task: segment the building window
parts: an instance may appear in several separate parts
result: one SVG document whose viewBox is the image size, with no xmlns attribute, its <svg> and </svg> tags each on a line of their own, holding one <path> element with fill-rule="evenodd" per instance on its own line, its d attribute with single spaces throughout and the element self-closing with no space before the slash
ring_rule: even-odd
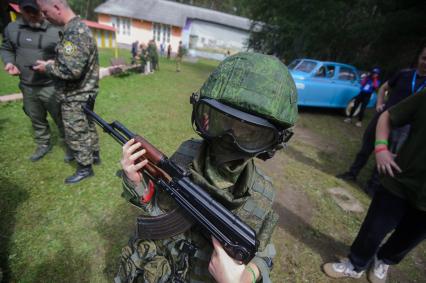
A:
<svg viewBox="0 0 426 283">
<path fill-rule="evenodd" d="M 167 25 L 167 43 L 170 43 L 171 27 L 170 25 Z"/>
<path fill-rule="evenodd" d="M 131 20 L 130 18 L 116 17 L 112 17 L 112 26 L 117 29 L 116 30 L 117 34 L 130 35 L 131 33 Z"/>
<path fill-rule="evenodd" d="M 153 23 L 153 37 L 156 41 L 161 43 L 164 42 L 170 43 L 171 33 L 171 26 L 169 25 L 157 23 Z"/>
<path fill-rule="evenodd" d="M 161 33 L 161 25 L 157 25 L 160 27 L 158 28 L 157 29 L 156 38 L 155 36 L 156 40 L 156 41 L 160 41 Z"/>
<path fill-rule="evenodd" d="M 121 18 L 122 27 L 122 31 L 123 35 L 130 35 L 130 19 L 128 18 Z"/>
<path fill-rule="evenodd" d="M 100 30 L 98 30 L 97 33 L 97 45 L 98 47 L 102 47 L 102 35 Z"/>
</svg>

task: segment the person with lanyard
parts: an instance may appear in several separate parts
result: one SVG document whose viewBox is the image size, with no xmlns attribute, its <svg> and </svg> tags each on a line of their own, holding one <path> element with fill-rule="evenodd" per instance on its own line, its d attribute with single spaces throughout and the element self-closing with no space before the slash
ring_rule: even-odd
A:
<svg viewBox="0 0 426 283">
<path fill-rule="evenodd" d="M 325 264 L 323 268 L 327 275 L 334 278 L 350 277 L 359 279 L 368 267 L 372 263 L 368 276 L 369 282 L 376 283 L 386 282 L 387 273 L 390 265 L 396 265 L 412 250 L 426 238 L 426 149 L 424 145 L 426 141 L 426 111 L 426 89 L 422 88 L 421 92 L 407 98 L 400 103 L 382 113 L 378 121 L 376 135 L 375 150 L 377 169 L 382 174 L 380 180 L 382 189 L 375 194 L 371 203 L 366 217 L 355 240 L 351 246 L 348 258 L 338 262 Z M 400 127 L 407 124 L 411 125 L 410 133 L 396 158 L 394 154 L 390 152 L 388 147 L 391 128 Z M 383 240 L 390 234 L 386 241 Z"/>
<path fill-rule="evenodd" d="M 370 122 L 365 131 L 363 137 L 362 146 L 350 168 L 348 171 L 338 175 L 336 177 L 349 181 L 355 181 L 360 171 L 365 165 L 374 149 L 375 131 L 378 119 L 381 113 L 386 110 L 397 104 L 404 99 L 422 90 L 426 87 L 426 45 L 423 45 L 417 58 L 417 65 L 415 69 L 405 69 L 400 71 L 381 86 L 378 93 L 378 97 L 376 105 L 376 114 Z M 397 129 L 393 129 L 391 134 L 389 147 L 392 152 L 396 153 L 403 143 L 407 136 L 409 131 L 409 125 Z M 377 189 L 377 174 L 373 172 L 373 176 L 369 181 L 365 190 L 370 194 L 374 194 Z M 385 96 L 388 92 L 388 98 L 385 103 Z"/>
</svg>

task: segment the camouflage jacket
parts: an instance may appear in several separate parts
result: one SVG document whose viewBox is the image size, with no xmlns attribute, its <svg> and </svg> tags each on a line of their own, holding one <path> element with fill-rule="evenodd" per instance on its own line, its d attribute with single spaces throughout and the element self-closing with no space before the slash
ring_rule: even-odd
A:
<svg viewBox="0 0 426 283">
<path fill-rule="evenodd" d="M 226 192 L 207 184 L 208 188 L 202 185 L 213 197 L 221 201 L 226 207 L 231 207 L 231 211 L 256 231 L 257 238 L 260 243 L 258 252 L 252 262 L 258 266 L 264 283 L 270 282 L 269 273 L 272 266 L 272 260 L 275 255 L 275 250 L 270 241 L 278 219 L 277 215 L 272 209 L 272 205 L 275 195 L 271 180 L 260 172 L 252 162 L 244 174 L 240 186 L 245 188 L 243 193 L 236 193 L 237 189 L 232 192 Z M 151 280 L 145 277 L 143 282 L 176 282 L 177 273 L 183 276 L 179 279 L 185 282 L 215 282 L 208 272 L 208 266 L 212 251 L 211 245 L 196 226 L 185 233 L 166 240 L 145 241 L 139 242 L 135 248 L 140 255 L 142 250 L 150 250 L 142 254 L 149 254 L 157 263 L 143 258 L 138 261 L 144 263 L 145 276 L 152 274 Z M 147 186 L 149 179 L 145 175 L 141 186 L 135 187 L 131 181 L 123 174 L 123 197 L 136 206 L 142 209 L 142 215 L 156 216 L 174 208 L 176 204 L 167 193 L 161 190 L 156 190 L 154 196 L 151 201 L 145 204 L 140 203 L 140 196 Z M 189 168 L 191 161 L 203 145 L 200 141 L 189 140 L 183 143 L 170 159 L 182 166 Z M 198 247 L 197 251 L 194 256 L 186 260 L 182 259 L 180 247 L 183 241 L 188 241 Z M 122 270 L 116 278 L 116 282 L 140 282 L 129 280 L 128 275 L 124 276 Z M 235 200 L 231 204 L 224 200 L 225 194 L 231 195 Z M 162 274 L 156 274 L 160 268 L 154 266 L 161 263 Z M 135 256 L 128 250 L 128 257 L 134 260 Z M 164 268 L 164 261 L 169 262 L 169 268 Z M 164 270 L 168 270 L 170 274 L 164 274 Z M 187 265 L 181 263 L 190 261 Z M 146 270 L 148 268 L 153 270 Z"/>
<path fill-rule="evenodd" d="M 55 79 L 55 85 L 59 93 L 59 97 L 61 101 L 86 101 L 89 96 L 96 96 L 98 92 L 99 72 L 98 50 L 95 42 L 88 27 L 82 21 L 79 17 L 75 17 L 66 24 L 59 43 L 56 47 L 56 55 L 54 63 L 46 65 L 46 72 Z"/>
<path fill-rule="evenodd" d="M 178 47 L 177 56 L 178 57 L 182 58 L 185 54 L 186 52 L 185 47 L 183 45 L 179 45 Z"/>
<path fill-rule="evenodd" d="M 155 43 L 150 43 L 147 48 L 148 55 L 151 59 L 152 60 L 158 60 L 158 52 L 157 47 Z"/>
</svg>

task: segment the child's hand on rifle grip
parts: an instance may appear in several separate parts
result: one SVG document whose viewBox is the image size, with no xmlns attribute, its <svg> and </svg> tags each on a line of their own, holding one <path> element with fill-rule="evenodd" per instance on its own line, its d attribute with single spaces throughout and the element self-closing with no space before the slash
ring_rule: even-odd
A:
<svg viewBox="0 0 426 283">
<path fill-rule="evenodd" d="M 122 153 L 121 165 L 125 174 L 135 185 L 139 185 L 141 182 L 141 175 L 139 172 L 148 162 L 148 160 L 143 158 L 143 156 L 146 152 L 145 148 L 141 150 L 141 145 L 138 141 L 136 144 L 134 139 L 130 139 L 122 148 L 123 152 Z"/>
<path fill-rule="evenodd" d="M 252 263 L 245 265 L 235 260 L 229 256 L 223 248 L 219 241 L 212 236 L 213 250 L 209 264 L 208 269 L 210 273 L 215 279 L 219 283 L 232 283 L 234 282 L 243 283 L 256 282 L 259 276 L 260 276 L 260 272 L 256 265 Z"/>
</svg>

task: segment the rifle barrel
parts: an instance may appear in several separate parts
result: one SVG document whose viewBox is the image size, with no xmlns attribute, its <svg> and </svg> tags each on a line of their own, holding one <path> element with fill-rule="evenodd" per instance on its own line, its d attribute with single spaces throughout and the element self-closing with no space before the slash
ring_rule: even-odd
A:
<svg viewBox="0 0 426 283">
<path fill-rule="evenodd" d="M 85 105 L 83 107 L 84 112 L 90 117 L 106 132 L 112 135 L 116 141 L 123 145 L 130 139 L 128 138 L 118 131 L 117 131 L 109 124 L 94 112 L 91 110 Z"/>
<path fill-rule="evenodd" d="M 135 134 L 132 132 L 121 123 L 119 121 L 115 121 L 110 124 L 114 129 L 116 129 L 125 135 L 129 140 L 135 137 Z"/>
</svg>

